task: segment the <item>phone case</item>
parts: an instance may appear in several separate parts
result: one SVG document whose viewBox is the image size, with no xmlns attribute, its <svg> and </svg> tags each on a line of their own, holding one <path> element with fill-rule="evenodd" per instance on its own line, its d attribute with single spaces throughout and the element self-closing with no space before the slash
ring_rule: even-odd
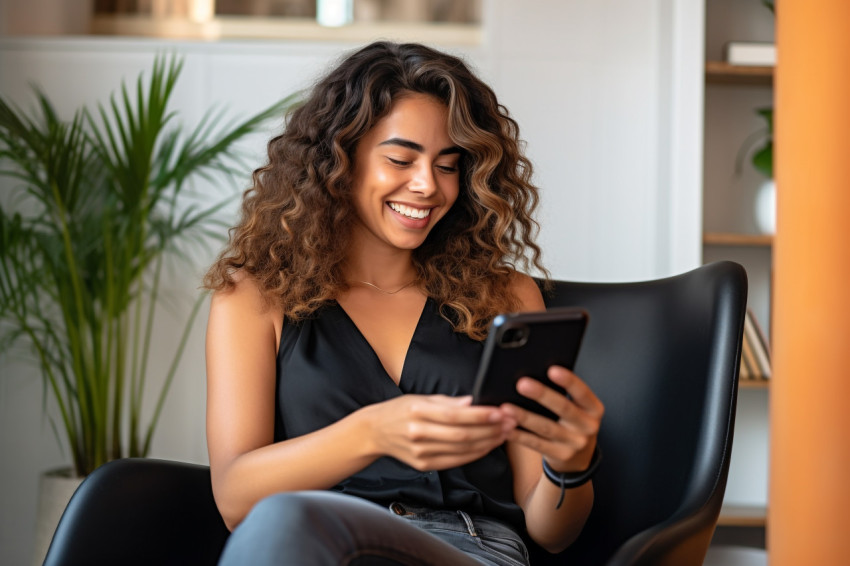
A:
<svg viewBox="0 0 850 566">
<path fill-rule="evenodd" d="M 532 377 L 563 393 L 564 389 L 549 380 L 546 374 L 550 366 L 559 365 L 570 369 L 574 367 L 588 320 L 588 314 L 583 309 L 568 307 L 558 307 L 539 312 L 517 313 L 499 315 L 493 320 L 484 347 L 473 391 L 473 403 L 483 405 L 498 405 L 509 402 L 551 418 L 557 418 L 554 414 L 537 403 L 518 394 L 515 389 L 517 380 L 524 376 Z"/>
</svg>

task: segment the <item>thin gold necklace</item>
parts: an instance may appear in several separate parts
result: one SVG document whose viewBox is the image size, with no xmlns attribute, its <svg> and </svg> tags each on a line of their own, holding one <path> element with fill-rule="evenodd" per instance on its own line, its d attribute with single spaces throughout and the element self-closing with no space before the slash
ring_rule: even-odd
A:
<svg viewBox="0 0 850 566">
<path fill-rule="evenodd" d="M 398 293 L 404 289 L 414 284 L 417 281 L 414 279 L 397 289 L 393 291 L 388 291 L 374 284 L 367 281 L 359 281 L 359 283 L 363 284 L 376 290 L 388 295 L 393 295 Z"/>
</svg>

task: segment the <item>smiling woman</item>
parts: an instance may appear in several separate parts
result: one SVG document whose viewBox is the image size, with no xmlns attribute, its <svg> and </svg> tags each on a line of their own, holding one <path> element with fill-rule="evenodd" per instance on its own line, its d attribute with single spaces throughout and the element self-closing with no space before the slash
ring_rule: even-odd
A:
<svg viewBox="0 0 850 566">
<path fill-rule="evenodd" d="M 564 491 L 560 477 L 589 467 L 604 407 L 573 373 L 552 365 L 548 376 L 569 394 L 519 381 L 518 392 L 547 407 L 557 417 L 554 421 L 512 405 L 472 407 L 470 395 L 488 324 L 499 312 L 541 310 L 544 302 L 536 283 L 518 268 L 544 271 L 534 239 L 537 190 L 530 182 L 531 165 L 521 152 L 517 126 L 489 89 L 457 58 L 420 45 L 376 42 L 350 55 L 317 84 L 304 103 L 290 114 L 284 132 L 268 144 L 268 163 L 256 170 L 229 244 L 207 275 L 206 285 L 214 290 L 207 336 L 207 426 L 213 489 L 219 510 L 232 532 L 221 564 L 276 564 L 283 555 L 291 563 L 338 565 L 366 558 L 389 564 L 528 564 L 523 535 L 556 552 L 578 536 L 593 500 L 592 483 Z"/>
</svg>

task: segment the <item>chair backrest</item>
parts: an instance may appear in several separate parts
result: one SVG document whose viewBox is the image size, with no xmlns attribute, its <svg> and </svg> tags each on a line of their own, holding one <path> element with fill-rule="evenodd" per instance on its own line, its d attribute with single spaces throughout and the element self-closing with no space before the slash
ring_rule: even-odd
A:
<svg viewBox="0 0 850 566">
<path fill-rule="evenodd" d="M 44 566 L 120 565 L 124 566 L 215 565 L 229 534 L 216 508 L 212 494 L 209 467 L 151 459 L 121 459 L 104 464 L 89 475 L 74 494 L 63 515 L 45 559 Z"/>
<path fill-rule="evenodd" d="M 580 306 L 589 312 L 589 324 L 575 370 L 592 387 L 606 407 L 599 439 L 605 458 L 594 479 L 595 504 L 580 538 L 560 556 L 537 554 L 532 564 L 594 565 L 599 564 L 701 564 L 717 521 L 725 488 L 733 434 L 741 343 L 746 306 L 747 280 L 743 267 L 731 262 L 717 262 L 675 277 L 638 283 L 586 283 L 556 282 L 553 296 L 547 297 L 547 306 Z"/>
</svg>

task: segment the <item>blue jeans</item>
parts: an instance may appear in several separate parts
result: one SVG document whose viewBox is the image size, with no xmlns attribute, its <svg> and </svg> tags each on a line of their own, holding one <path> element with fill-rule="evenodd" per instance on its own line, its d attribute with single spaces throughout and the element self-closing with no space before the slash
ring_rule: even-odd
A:
<svg viewBox="0 0 850 566">
<path fill-rule="evenodd" d="M 521 537 L 507 525 L 495 520 L 458 511 L 425 509 L 394 502 L 388 509 L 357 497 L 322 491 L 308 491 L 276 494 L 260 501 L 230 536 L 219 563 L 223 566 L 260 566 L 283 565 L 312 566 L 368 565 L 373 566 L 528 566 L 528 554 Z"/>
</svg>

